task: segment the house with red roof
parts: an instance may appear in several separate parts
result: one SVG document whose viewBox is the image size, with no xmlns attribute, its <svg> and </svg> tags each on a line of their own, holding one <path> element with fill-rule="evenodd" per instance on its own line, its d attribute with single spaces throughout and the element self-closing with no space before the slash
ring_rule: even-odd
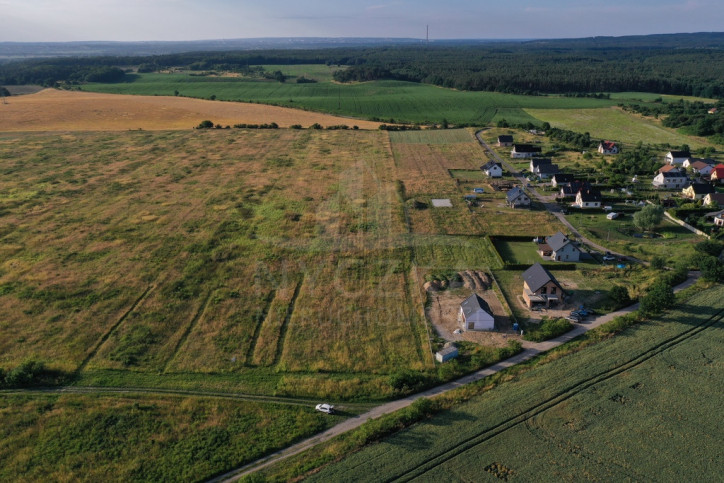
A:
<svg viewBox="0 0 724 483">
<path fill-rule="evenodd" d="M 720 184 L 724 182 L 724 164 L 719 164 L 714 167 L 714 168 L 711 173 L 711 181 L 713 182 L 715 181 Z"/>
<path fill-rule="evenodd" d="M 619 147 L 615 142 L 611 141 L 601 141 L 598 147 L 598 152 L 605 155 L 611 155 L 619 153 Z"/>
</svg>

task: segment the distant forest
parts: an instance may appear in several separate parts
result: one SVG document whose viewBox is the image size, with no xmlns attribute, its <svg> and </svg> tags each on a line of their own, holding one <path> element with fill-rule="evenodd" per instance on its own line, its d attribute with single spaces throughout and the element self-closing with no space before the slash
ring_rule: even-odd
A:
<svg viewBox="0 0 724 483">
<path fill-rule="evenodd" d="M 231 52 L 198 52 L 152 56 L 60 58 L 11 62 L 0 65 L 0 85 L 39 84 L 49 86 L 62 82 L 118 82 L 124 80 L 123 69 L 136 68 L 143 73 L 174 67 L 195 70 L 217 70 L 243 72 L 253 65 L 323 64 L 350 66 L 336 72 L 335 79 L 340 82 L 392 79 L 431 84 L 455 89 L 537 95 L 550 93 L 575 95 L 606 92 L 639 91 L 668 94 L 724 98 L 724 33 L 668 35 L 478 44 L 473 45 L 434 43 L 427 46 L 380 46 L 372 48 L 344 48 L 305 50 L 274 50 Z"/>
</svg>

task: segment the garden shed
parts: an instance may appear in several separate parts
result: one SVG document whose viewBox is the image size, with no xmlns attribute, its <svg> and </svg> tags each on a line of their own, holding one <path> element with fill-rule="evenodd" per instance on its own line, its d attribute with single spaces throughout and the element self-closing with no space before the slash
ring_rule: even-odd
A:
<svg viewBox="0 0 724 483">
<path fill-rule="evenodd" d="M 449 345 L 435 353 L 435 358 L 438 362 L 443 363 L 450 360 L 455 359 L 458 355 L 458 348 L 454 345 Z"/>
</svg>

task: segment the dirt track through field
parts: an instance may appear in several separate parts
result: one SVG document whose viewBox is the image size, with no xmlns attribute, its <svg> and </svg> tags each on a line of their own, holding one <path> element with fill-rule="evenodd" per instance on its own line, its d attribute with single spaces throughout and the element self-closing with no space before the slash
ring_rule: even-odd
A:
<svg viewBox="0 0 724 483">
<path fill-rule="evenodd" d="M 222 126 L 238 124 L 261 124 L 275 122 L 282 128 L 297 124 L 308 127 L 315 123 L 325 126 L 340 125 L 357 126 L 363 129 L 377 129 L 380 123 L 334 116 L 294 109 L 257 104 L 215 101 L 169 96 L 136 96 L 47 89 L 34 94 L 6 98 L 6 104 L 0 104 L 0 132 L 47 131 L 97 131 L 142 130 L 183 130 L 190 129 L 207 119 Z"/>
</svg>

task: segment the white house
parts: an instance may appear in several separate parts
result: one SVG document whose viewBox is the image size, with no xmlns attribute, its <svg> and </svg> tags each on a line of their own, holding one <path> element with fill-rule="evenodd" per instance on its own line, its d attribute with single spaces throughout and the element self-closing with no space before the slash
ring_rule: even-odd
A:
<svg viewBox="0 0 724 483">
<path fill-rule="evenodd" d="M 673 165 L 682 165 L 686 159 L 690 157 L 690 153 L 682 151 L 671 151 L 666 154 L 666 163 Z"/>
<path fill-rule="evenodd" d="M 551 183 L 552 186 L 558 188 L 556 187 L 570 186 L 575 180 L 575 175 L 568 173 L 557 173 L 553 175 Z"/>
<path fill-rule="evenodd" d="M 580 261 L 581 252 L 579 248 L 567 237 L 562 232 L 557 232 L 556 234 L 546 237 L 544 243 L 539 244 L 538 249 L 539 254 L 543 257 L 547 257 L 554 261 L 575 262 Z"/>
<path fill-rule="evenodd" d="M 670 189 L 680 189 L 688 185 L 688 178 L 683 174 L 677 171 L 672 171 L 668 172 L 659 173 L 653 180 L 652 185 L 657 188 Z"/>
<path fill-rule="evenodd" d="M 499 137 L 498 135 L 498 140 L 497 145 L 500 147 L 509 147 L 513 145 L 514 140 L 512 135 L 500 135 Z"/>
<path fill-rule="evenodd" d="M 531 201 L 527 194 L 519 187 L 515 187 L 507 192 L 506 199 L 506 204 L 510 207 L 514 208 L 523 207 L 530 207 Z"/>
<path fill-rule="evenodd" d="M 491 161 L 479 168 L 488 176 L 492 178 L 501 178 L 503 174 L 502 165 L 493 161 Z"/>
<path fill-rule="evenodd" d="M 574 205 L 578 207 L 583 209 L 596 208 L 601 208 L 602 196 L 599 190 L 592 188 L 587 189 L 582 189 L 578 191 Z"/>
<path fill-rule="evenodd" d="M 683 163 L 683 167 L 689 169 L 692 173 L 697 174 L 701 176 L 710 176 L 714 168 L 714 164 L 710 164 L 703 160 L 694 160 L 694 161 L 690 158 Z"/>
<path fill-rule="evenodd" d="M 538 174 L 541 166 L 548 165 L 552 165 L 552 160 L 549 158 L 534 158 L 530 160 L 529 169 L 531 173 Z"/>
<path fill-rule="evenodd" d="M 605 155 L 611 155 L 619 153 L 619 149 L 618 145 L 614 142 L 610 141 L 602 141 L 598 147 L 598 152 Z"/>
<path fill-rule="evenodd" d="M 541 152 L 541 148 L 527 144 L 515 144 L 511 153 L 511 158 L 530 158 L 540 154 Z"/>
<path fill-rule="evenodd" d="M 724 193 L 712 193 L 706 195 L 703 200 L 703 205 L 712 205 L 722 207 L 724 207 Z"/>
<path fill-rule="evenodd" d="M 463 330 L 474 330 L 479 331 L 486 330 L 491 331 L 495 329 L 495 325 L 494 318 L 488 305 L 485 301 L 476 294 L 473 294 L 461 303 L 459 311 L 458 320 Z"/>
<path fill-rule="evenodd" d="M 682 196 L 695 200 L 699 200 L 703 199 L 708 195 L 715 193 L 715 187 L 708 183 L 693 183 L 687 187 L 682 189 Z"/>
</svg>

